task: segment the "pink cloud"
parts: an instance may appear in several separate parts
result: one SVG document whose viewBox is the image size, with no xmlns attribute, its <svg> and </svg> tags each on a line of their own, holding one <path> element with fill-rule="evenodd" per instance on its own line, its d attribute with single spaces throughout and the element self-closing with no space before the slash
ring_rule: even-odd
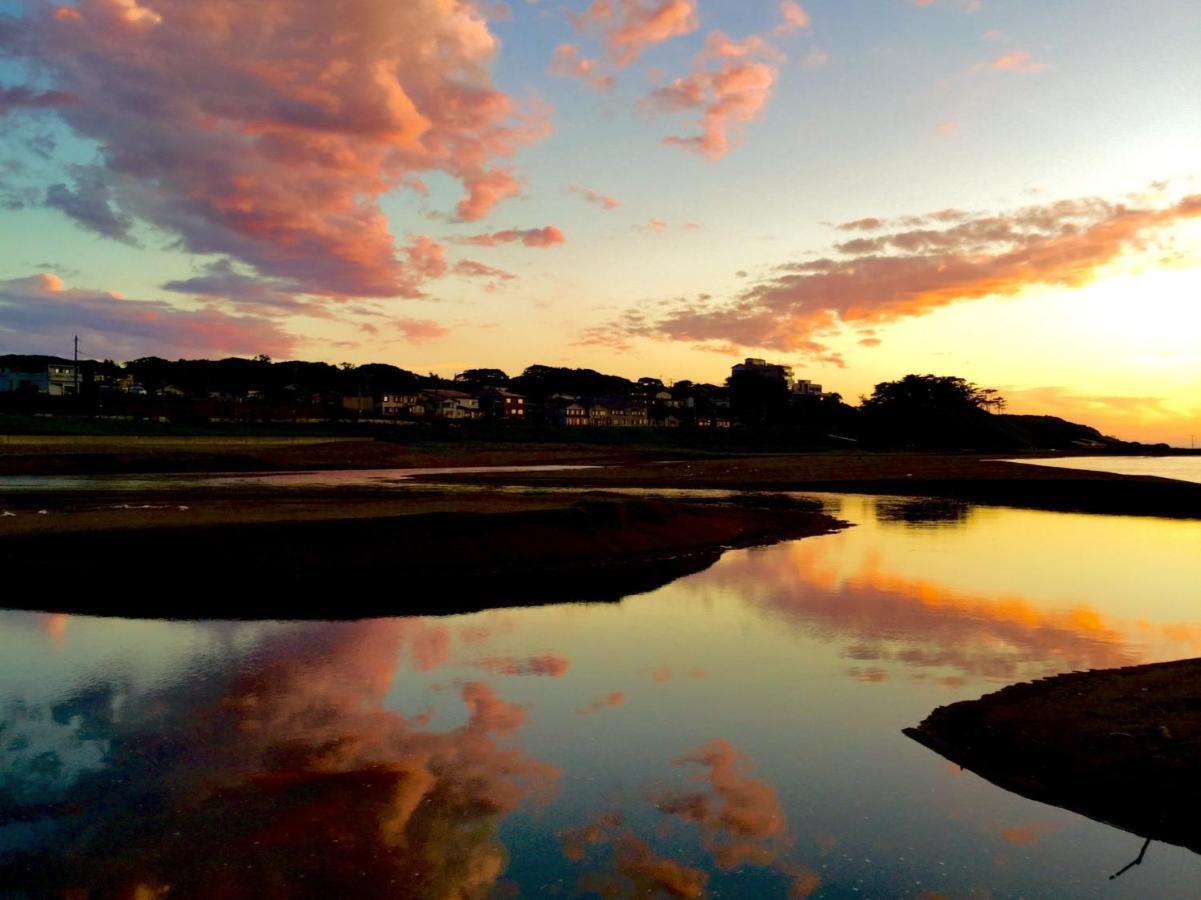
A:
<svg viewBox="0 0 1201 900">
<path fill-rule="evenodd" d="M 520 105 L 491 82 L 490 66 L 498 48 L 483 7 L 468 0 L 352 0 L 334 5 L 318 0 L 233 3 L 216 0 L 81 0 L 71 8 L 34 0 L 1 38 L 4 53 L 44 72 L 55 90 L 39 97 L 27 88 L 6 88 L 7 105 L 55 104 L 60 117 L 80 136 L 101 146 L 98 171 L 111 192 L 115 214 L 140 219 L 178 237 L 184 249 L 236 259 L 264 276 L 286 280 L 309 292 L 337 296 L 416 296 L 424 276 L 399 255 L 378 199 L 426 172 L 443 172 L 460 181 L 466 192 L 456 211 L 461 220 L 476 221 L 522 187 L 505 160 L 548 132 L 546 108 Z M 58 104 L 68 94 L 79 102 Z"/>
<path fill-rule="evenodd" d="M 448 335 L 451 330 L 433 320 L 402 317 L 392 319 L 392 324 L 401 334 L 404 340 L 417 344 L 440 339 Z"/>
<path fill-rule="evenodd" d="M 1029 52 L 1021 50 L 1015 50 L 997 57 L 988 64 L 988 68 L 996 71 L 1013 72 L 1024 74 L 1037 74 L 1047 71 L 1051 68 L 1048 64 L 1035 61 Z"/>
<path fill-rule="evenodd" d="M 640 102 L 641 109 L 651 113 L 700 112 L 699 134 L 666 137 L 664 143 L 681 146 L 712 160 L 721 159 L 730 149 L 731 132 L 758 117 L 770 99 L 778 74 L 777 66 L 782 57 L 772 45 L 755 34 L 737 42 L 718 30 L 710 34 L 701 53 L 697 55 L 692 73 L 655 90 Z"/>
<path fill-rule="evenodd" d="M 797 3 L 792 0 L 780 0 L 778 8 L 781 21 L 775 30 L 775 34 L 786 34 L 796 30 L 808 28 L 811 23 L 808 13 Z"/>
<path fill-rule="evenodd" d="M 623 67 L 635 61 L 644 49 L 696 30 L 699 26 L 695 0 L 594 0 L 582 15 L 573 18 L 578 28 L 598 25 L 603 29 L 609 54 L 617 65 Z"/>
<path fill-rule="evenodd" d="M 488 247 L 519 242 L 525 246 L 533 248 L 547 248 L 564 243 L 566 239 L 561 230 L 553 225 L 540 228 L 524 229 L 511 229 L 454 239 L 457 243 Z"/>
<path fill-rule="evenodd" d="M 578 185 L 574 185 L 569 188 L 571 192 L 576 193 L 583 197 L 586 201 L 600 206 L 606 210 L 616 209 L 620 204 L 618 200 L 610 196 L 604 195 L 590 189 Z"/>
<path fill-rule="evenodd" d="M 836 255 L 783 263 L 768 277 L 725 303 L 699 299 L 674 304 L 666 313 L 631 310 L 615 323 L 591 331 L 586 339 L 599 343 L 620 342 L 636 337 L 719 343 L 830 356 L 821 338 L 839 333 L 845 325 L 867 326 L 922 314 L 947 305 L 994 296 L 1012 296 L 1034 286 L 1078 287 L 1088 283 L 1100 268 L 1129 249 L 1143 245 L 1163 229 L 1181 221 L 1201 217 L 1201 195 L 1193 195 L 1167 206 L 1131 207 L 1099 198 L 1083 198 L 1024 208 L 1000 215 L 971 215 L 953 209 L 889 222 L 873 217 L 843 224 L 839 229 L 871 231 L 875 236 L 857 238 L 835 245 Z"/>
<path fill-rule="evenodd" d="M 272 356 L 289 356 L 297 340 L 270 320 L 254 316 L 237 316 L 211 309 L 184 310 L 162 301 L 127 299 L 111 292 L 67 287 L 60 277 L 46 273 L 0 282 L 0 334 L 16 335 L 24 346 L 68 346 L 72 334 L 80 333 L 85 352 L 94 356 L 127 359 L 150 354 L 172 357 L 266 353 Z"/>
<path fill-rule="evenodd" d="M 445 275 L 448 269 L 448 265 L 445 256 L 445 246 L 429 236 L 417 236 L 406 250 L 409 264 L 415 271 L 428 278 L 439 278 Z"/>
<path fill-rule="evenodd" d="M 699 750 L 673 761 L 678 765 L 699 765 L 704 771 L 702 778 L 709 786 L 709 792 L 678 792 L 666 795 L 657 804 L 661 811 L 701 824 L 706 836 L 706 843 L 719 866 L 730 870 L 744 864 L 771 865 L 786 845 L 787 823 L 776 790 L 766 783 L 748 776 L 749 759 L 727 741 L 715 738 Z"/>
<path fill-rule="evenodd" d="M 600 70 L 600 60 L 581 57 L 578 45 L 562 44 L 556 47 L 548 71 L 556 76 L 578 78 L 598 90 L 606 90 L 615 86 L 615 79 Z"/>
</svg>

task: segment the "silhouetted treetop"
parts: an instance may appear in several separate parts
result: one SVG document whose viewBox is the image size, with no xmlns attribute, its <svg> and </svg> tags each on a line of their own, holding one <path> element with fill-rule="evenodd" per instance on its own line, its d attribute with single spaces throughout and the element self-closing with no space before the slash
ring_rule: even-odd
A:
<svg viewBox="0 0 1201 900">
<path fill-rule="evenodd" d="M 913 412 L 922 410 L 956 413 L 973 410 L 993 412 L 1003 410 L 1005 401 L 994 388 L 982 388 L 957 376 L 911 375 L 896 381 L 877 383 L 870 397 L 862 398 L 861 405 L 864 410 L 891 410 Z"/>
</svg>

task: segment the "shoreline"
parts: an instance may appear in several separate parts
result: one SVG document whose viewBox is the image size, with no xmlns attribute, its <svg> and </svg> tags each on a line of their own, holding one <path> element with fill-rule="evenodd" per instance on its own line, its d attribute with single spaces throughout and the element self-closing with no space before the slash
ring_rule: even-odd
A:
<svg viewBox="0 0 1201 900">
<path fill-rule="evenodd" d="M 1142 837 L 1174 844 L 1201 853 L 1201 829 L 1195 815 L 1201 792 L 1197 787 L 1199 763 L 1195 751 L 1201 739 L 1201 659 L 1189 659 L 1110 669 L 1067 673 L 1031 682 L 1015 684 L 979 698 L 936 708 L 916 727 L 903 729 L 904 734 L 937 754 L 1004 789 L 1029 799 L 1063 808 Z"/>
<path fill-rule="evenodd" d="M 0 544 L 0 565 L 17 589 L 6 593 L 5 608 L 129 617 L 231 619 L 348 619 L 378 616 L 447 615 L 497 607 L 576 601 L 612 601 L 650 590 L 712 565 L 727 550 L 831 533 L 848 525 L 821 512 L 819 503 L 748 498 L 735 502 L 594 498 L 541 501 L 489 511 L 470 507 L 387 515 L 374 508 L 361 516 L 299 518 L 294 514 L 276 521 L 239 521 L 235 515 L 201 524 L 89 529 L 61 535 L 48 526 L 35 533 L 9 534 Z"/>
<path fill-rule="evenodd" d="M 438 484 L 555 488 L 566 487 L 596 491 L 617 488 L 699 488 L 743 491 L 860 493 L 945 498 L 975 503 L 1068 512 L 1201 518 L 1201 484 L 1153 477 L 1038 465 L 1037 460 L 1083 455 L 1076 451 L 1045 453 L 1012 463 L 1015 454 L 837 451 L 784 454 L 717 453 L 572 444 L 568 445 L 485 443 L 406 445 L 366 438 L 295 439 L 265 438 L 81 438 L 40 445 L 35 435 L 0 445 L 0 475 L 256 473 L 364 469 L 532 465 L 589 465 L 601 468 L 569 471 L 440 474 L 413 478 L 434 490 Z M 16 503 L 16 493 L 1 499 Z"/>
</svg>

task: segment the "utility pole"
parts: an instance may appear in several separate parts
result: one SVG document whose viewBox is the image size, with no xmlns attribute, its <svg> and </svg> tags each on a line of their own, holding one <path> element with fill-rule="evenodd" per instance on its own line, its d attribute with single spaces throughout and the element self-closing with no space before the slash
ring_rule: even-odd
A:
<svg viewBox="0 0 1201 900">
<path fill-rule="evenodd" d="M 74 335 L 74 391 L 77 403 L 79 396 L 79 342 L 78 335 Z"/>
</svg>

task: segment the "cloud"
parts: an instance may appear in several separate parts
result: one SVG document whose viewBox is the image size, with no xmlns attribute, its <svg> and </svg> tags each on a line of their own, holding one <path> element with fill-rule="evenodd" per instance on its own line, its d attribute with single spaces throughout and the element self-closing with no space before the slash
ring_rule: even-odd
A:
<svg viewBox="0 0 1201 900">
<path fill-rule="evenodd" d="M 8 888 L 38 896 L 58 896 L 73 890 L 127 895 L 164 893 L 173 884 L 233 885 L 240 896 L 268 896 L 285 883 L 303 883 L 312 896 L 479 897 L 493 892 L 508 860 L 497 830 L 499 820 L 554 784 L 557 771 L 516 749 L 513 738 L 526 720 L 525 710 L 476 681 L 461 686 L 456 699 L 466 714 L 464 723 L 443 732 L 428 729 L 428 716 L 405 717 L 384 703 L 403 653 L 421 627 L 419 620 L 389 620 L 267 631 L 241 666 L 209 669 L 205 677 L 141 691 L 101 679 L 86 695 L 59 698 L 56 710 L 69 709 L 78 727 L 58 729 L 65 749 L 74 740 L 94 742 L 105 765 L 75 775 L 60 802 L 42 812 L 55 840 L 24 844 L 8 862 Z M 125 833 L 119 860 L 112 854 L 111 834 Z M 127 829 L 130 809 L 139 809 L 140 828 Z M 64 853 L 73 860 L 70 868 L 53 864 Z"/>
<path fill-rule="evenodd" d="M 441 278 L 448 272 L 448 265 L 445 255 L 445 246 L 429 236 L 416 236 L 406 250 L 409 264 L 413 269 L 428 278 Z"/>
<path fill-rule="evenodd" d="M 45 75 L 57 93 L 40 94 L 21 87 L 3 89 L 6 106 L 53 103 L 64 122 L 101 149 L 93 176 L 108 186 L 115 216 L 141 219 L 176 237 L 184 250 L 233 258 L 265 277 L 286 279 L 316 294 L 385 297 L 418 295 L 422 275 L 399 256 L 379 199 L 424 172 L 442 172 L 460 181 L 466 194 L 455 210 L 461 220 L 480 220 L 497 203 L 520 192 L 522 183 L 506 161 L 525 145 L 548 134 L 548 111 L 536 101 L 520 103 L 493 85 L 489 69 L 499 46 L 481 6 L 468 0 L 370 0 L 233 3 L 215 0 L 82 0 L 68 8 L 47 0 L 30 0 L 23 15 L 4 19 L 0 51 Z M 72 205 L 64 190 L 55 191 L 60 208 Z M 79 102 L 59 103 L 68 94 Z"/>
<path fill-rule="evenodd" d="M 682 112 L 699 112 L 698 134 L 668 136 L 663 143 L 684 147 L 710 160 L 720 159 L 730 150 L 732 132 L 759 116 L 770 98 L 778 75 L 779 52 L 759 36 L 753 35 L 741 41 L 734 41 L 720 31 L 710 33 L 703 50 L 695 58 L 693 72 L 653 91 L 640 102 L 640 108 L 651 114 L 668 114 Z"/>
<path fill-rule="evenodd" d="M 247 275 L 238 271 L 230 259 L 220 259 L 204 266 L 204 274 L 185 279 L 172 280 L 160 285 L 164 290 L 227 302 L 240 311 L 253 312 L 262 315 L 304 315 L 321 318 L 331 318 L 331 313 L 324 305 L 300 298 L 284 283 Z"/>
<path fill-rule="evenodd" d="M 452 269 L 454 274 L 470 278 L 483 278 L 490 279 L 494 282 L 512 281 L 518 278 L 516 274 L 469 259 L 461 259 L 455 263 Z"/>
<path fill-rule="evenodd" d="M 529 248 L 547 248 L 564 243 L 566 239 L 561 230 L 553 225 L 540 228 L 522 229 L 510 229 L 454 239 L 456 243 L 487 247 L 519 242 Z"/>
<path fill-rule="evenodd" d="M 624 67 L 635 61 L 644 49 L 699 29 L 695 0 L 594 0 L 583 13 L 571 15 L 577 29 L 600 28 L 610 57 L 617 66 Z"/>
<path fill-rule="evenodd" d="M 236 316 L 212 309 L 187 311 L 158 300 L 131 300 L 106 291 L 67 287 L 59 277 L 45 273 L 23 278 L 0 281 L 0 333 L 16 334 L 24 346 L 65 347 L 73 334 L 79 334 L 87 354 L 125 360 L 149 354 L 172 357 L 264 354 L 281 357 L 291 354 L 296 339 L 270 320 L 254 316 Z"/>
<path fill-rule="evenodd" d="M 577 710 L 578 715 L 591 715 L 607 709 L 623 705 L 626 699 L 624 692 L 612 692 L 600 698 Z"/>
<path fill-rule="evenodd" d="M 411 343 L 420 344 L 429 341 L 441 339 L 451 333 L 448 328 L 432 320 L 406 317 L 400 317 L 391 319 L 391 323 L 401 334 L 403 339 Z"/>
<path fill-rule="evenodd" d="M 620 204 L 618 200 L 610 196 L 604 195 L 588 188 L 577 185 L 571 185 L 568 190 L 574 193 L 581 195 L 587 202 L 601 206 L 603 209 L 608 210 L 616 209 Z"/>
<path fill-rule="evenodd" d="M 73 94 L 55 90 L 41 91 L 18 85 L 10 87 L 0 86 L 0 117 L 22 110 L 36 110 L 53 109 L 78 102 Z"/>
<path fill-rule="evenodd" d="M 696 823 L 702 827 L 706 844 L 720 867 L 730 869 L 749 863 L 762 866 L 771 865 L 786 846 L 787 822 L 776 791 L 769 785 L 745 774 L 750 762 L 746 756 L 725 740 L 715 739 L 699 749 L 673 761 L 677 765 L 699 765 L 704 771 L 700 778 L 708 783 L 709 792 L 674 791 L 665 794 L 655 802 L 661 811 Z"/>
<path fill-rule="evenodd" d="M 781 21 L 774 31 L 779 35 L 786 34 L 796 30 L 808 28 L 811 23 L 808 13 L 797 3 L 792 0 L 780 0 L 778 8 Z"/>
<path fill-rule="evenodd" d="M 581 57 L 579 46 L 571 44 L 561 44 L 556 47 L 548 69 L 549 73 L 557 76 L 579 78 L 597 90 L 605 90 L 613 88 L 616 82 L 612 75 L 602 72 L 600 60 Z"/>
<path fill-rule="evenodd" d="M 514 676 L 548 676 L 558 678 L 566 674 L 570 664 L 568 659 L 555 654 L 545 654 L 526 658 L 504 657 L 489 657 L 480 660 L 475 664 L 495 674 Z"/>
<path fill-rule="evenodd" d="M 1164 228 L 1201 215 L 1201 195 L 1193 195 L 1166 206 L 1129 206 L 1096 197 L 1062 201 L 993 215 L 947 210 L 890 221 L 871 217 L 837 226 L 841 230 L 869 231 L 872 235 L 837 243 L 832 256 L 806 258 L 778 265 L 772 274 L 725 302 L 689 300 L 648 311 L 632 310 L 615 322 L 592 330 L 587 337 L 594 343 L 638 337 L 699 342 L 717 342 L 819 355 L 829 350 L 820 339 L 841 332 L 845 326 L 870 326 L 922 314 L 952 304 L 990 297 L 1010 297 L 1034 286 L 1079 287 L 1089 283 L 1101 268 L 1129 250 L 1140 248 Z"/>
<path fill-rule="evenodd" d="M 1024 74 L 1037 74 L 1045 72 L 1052 67 L 1048 64 L 1035 61 L 1029 52 L 1022 50 L 1014 50 L 997 57 L 983 67 L 978 66 L 977 70 L 984 68 L 996 71 Z"/>
<path fill-rule="evenodd" d="M 132 244 L 130 232 L 132 225 L 131 217 L 114 209 L 111 202 L 112 194 L 102 175 L 95 169 L 78 165 L 75 170 L 75 185 L 74 190 L 63 183 L 55 183 L 47 187 L 44 200 L 46 206 L 61 211 L 81 226 L 103 236 Z"/>
</svg>

